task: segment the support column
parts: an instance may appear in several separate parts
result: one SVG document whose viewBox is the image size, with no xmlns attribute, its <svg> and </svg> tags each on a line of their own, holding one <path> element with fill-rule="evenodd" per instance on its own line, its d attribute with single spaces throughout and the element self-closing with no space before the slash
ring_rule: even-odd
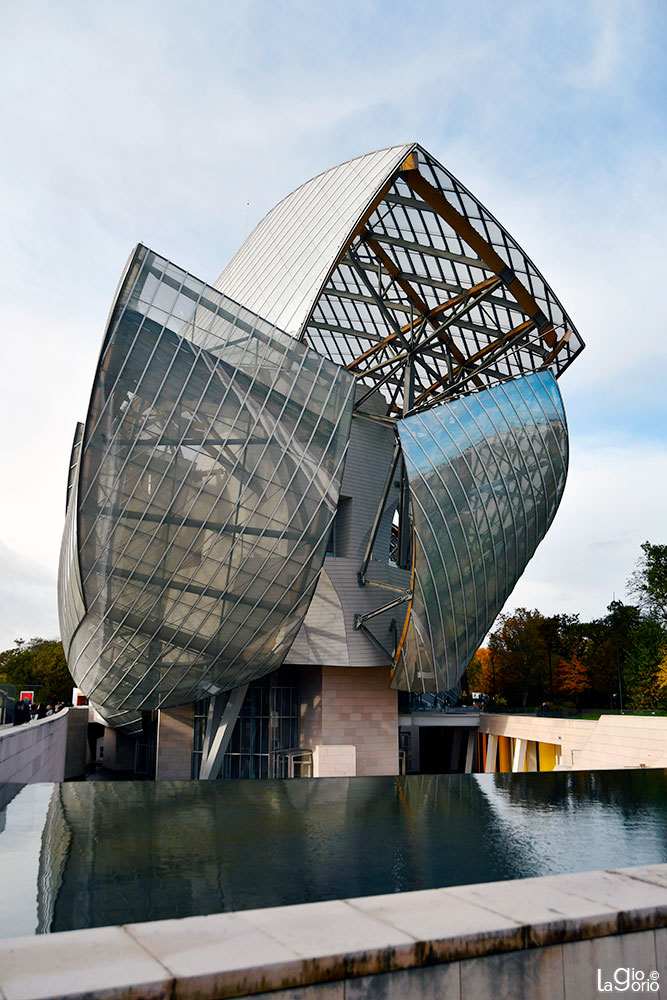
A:
<svg viewBox="0 0 667 1000">
<path fill-rule="evenodd" d="M 486 756 L 485 773 L 495 773 L 498 742 L 497 736 L 493 734 L 489 734 L 488 736 Z"/>
<path fill-rule="evenodd" d="M 537 743 L 531 740 L 527 742 L 526 755 L 526 771 L 530 772 L 534 772 L 538 771 L 537 747 Z"/>
<path fill-rule="evenodd" d="M 452 734 L 452 748 L 450 760 L 450 772 L 454 773 L 458 770 L 461 742 L 461 730 L 455 729 Z"/>
<path fill-rule="evenodd" d="M 207 725 L 207 732 L 202 759 L 200 774 L 200 780 L 209 780 L 216 779 L 220 772 L 223 758 L 247 691 L 247 684 L 235 689 L 230 693 L 224 708 L 220 711 L 223 696 L 217 696 L 211 700 Z M 216 727 L 215 720 L 219 718 L 219 722 Z"/>
<path fill-rule="evenodd" d="M 471 728 L 468 733 L 467 748 L 466 752 L 465 767 L 464 769 L 465 773 L 472 773 L 472 769 L 477 731 Z"/>
<path fill-rule="evenodd" d="M 193 711 L 193 703 L 174 708 L 161 709 L 158 714 L 157 748 L 156 755 L 156 780 L 187 780 L 191 778 L 192 768 L 193 730 L 194 726 Z"/>
<path fill-rule="evenodd" d="M 498 736 L 498 773 L 507 773 L 511 772 L 512 754 L 511 738 L 504 736 Z"/>
<path fill-rule="evenodd" d="M 526 740 L 517 738 L 515 742 L 514 755 L 512 765 L 512 773 L 523 772 L 526 758 Z"/>
</svg>

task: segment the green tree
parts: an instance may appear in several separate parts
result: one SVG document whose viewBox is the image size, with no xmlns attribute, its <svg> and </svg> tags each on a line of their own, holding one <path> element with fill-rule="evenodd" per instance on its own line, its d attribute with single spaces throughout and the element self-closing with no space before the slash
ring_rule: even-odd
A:
<svg viewBox="0 0 667 1000">
<path fill-rule="evenodd" d="M 619 707 L 619 699 L 618 663 L 620 659 L 624 701 L 627 700 L 628 692 L 625 676 L 626 665 L 634 645 L 636 630 L 642 618 L 639 608 L 619 602 L 609 606 L 609 612 L 606 616 L 581 625 L 582 644 L 581 657 L 589 672 L 591 691 L 590 703 L 597 707 Z"/>
<path fill-rule="evenodd" d="M 488 648 L 494 665 L 497 694 L 507 698 L 510 703 L 525 706 L 531 702 L 535 704 L 544 700 L 545 682 L 548 678 L 548 651 L 546 639 L 545 617 L 538 611 L 519 608 L 512 614 L 498 616 L 496 632 L 491 635 Z"/>
<path fill-rule="evenodd" d="M 667 690 L 661 686 L 660 670 L 662 662 L 667 654 L 667 634 L 654 616 L 642 616 L 635 627 L 630 648 L 624 666 L 624 681 L 627 705 L 630 709 L 641 710 L 650 710 L 667 708 Z"/>
<path fill-rule="evenodd" d="M 22 639 L 16 640 L 15 647 L 0 653 L 0 680 L 17 686 L 17 695 L 20 689 L 34 690 L 36 701 L 53 703 L 59 701 L 70 704 L 74 682 L 68 670 L 62 645 L 58 640 L 44 640 L 40 638 L 33 638 L 26 642 Z"/>
<path fill-rule="evenodd" d="M 641 545 L 642 553 L 628 582 L 628 590 L 637 600 L 639 605 L 642 609 L 656 618 L 663 627 L 667 627 L 667 545 L 661 544 L 653 544 L 647 541 Z"/>
</svg>

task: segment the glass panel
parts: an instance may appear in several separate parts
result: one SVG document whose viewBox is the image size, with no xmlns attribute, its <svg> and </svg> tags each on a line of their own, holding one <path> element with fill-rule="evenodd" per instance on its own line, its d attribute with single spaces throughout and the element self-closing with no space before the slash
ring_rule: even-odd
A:
<svg viewBox="0 0 667 1000">
<path fill-rule="evenodd" d="M 70 653 L 70 670 L 109 721 L 128 720 L 136 711 L 178 704 L 234 687 L 276 669 L 285 656 L 306 612 L 324 556 L 337 503 L 350 428 L 354 380 L 350 374 L 214 290 L 194 280 L 143 247 L 137 254 L 147 266 L 129 268 L 131 287 L 120 292 L 126 306 L 118 312 L 108 333 L 85 430 L 77 495 L 78 549 L 87 625 L 75 634 Z M 64 610 L 70 634 L 76 631 L 77 613 Z M 76 551 L 75 512 L 67 544 Z M 162 308 L 158 322 L 152 316 L 158 303 Z M 63 610 L 72 604 L 63 594 Z"/>
<path fill-rule="evenodd" d="M 568 460 L 565 415 L 553 375 L 542 372 L 499 385 L 399 421 L 398 428 L 409 477 L 415 538 L 415 585 L 407 629 L 393 685 L 405 690 L 439 692 L 453 688 L 496 617 L 552 521 L 564 490 Z"/>
</svg>

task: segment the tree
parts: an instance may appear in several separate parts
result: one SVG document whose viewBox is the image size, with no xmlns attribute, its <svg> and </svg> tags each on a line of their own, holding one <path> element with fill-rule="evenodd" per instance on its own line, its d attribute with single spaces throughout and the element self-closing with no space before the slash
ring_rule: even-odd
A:
<svg viewBox="0 0 667 1000">
<path fill-rule="evenodd" d="M 614 704 L 620 705 L 617 700 L 619 693 L 619 660 L 621 668 L 624 698 L 627 694 L 625 679 L 625 667 L 634 644 L 635 633 L 642 617 L 639 608 L 618 601 L 610 605 L 608 615 L 581 625 L 582 643 L 582 660 L 588 668 L 592 693 L 591 702 L 598 707 L 610 707 Z"/>
<path fill-rule="evenodd" d="M 633 640 L 624 665 L 624 681 L 627 705 L 630 709 L 651 710 L 667 707 L 667 689 L 662 688 L 660 673 L 663 661 L 667 659 L 667 634 L 658 621 L 652 616 L 642 616 L 634 629 Z"/>
<path fill-rule="evenodd" d="M 59 701 L 70 703 L 74 682 L 68 670 L 62 645 L 58 640 L 44 640 L 40 638 L 33 638 L 26 642 L 21 639 L 17 640 L 14 648 L 0 653 L 0 681 L 15 685 L 18 690 L 25 689 L 34 690 L 36 701 L 53 703 Z"/>
<path fill-rule="evenodd" d="M 590 674 L 588 668 L 576 651 L 568 658 L 559 658 L 557 666 L 557 689 L 559 693 L 574 699 L 578 706 L 580 696 L 589 691 L 591 687 Z"/>
<path fill-rule="evenodd" d="M 653 544 L 647 541 L 641 545 L 643 554 L 637 561 L 636 567 L 628 581 L 628 591 L 635 596 L 640 607 L 659 621 L 663 627 L 667 627 L 667 545 L 661 544 Z"/>
<path fill-rule="evenodd" d="M 483 647 L 478 649 L 467 669 L 468 686 L 470 692 L 481 692 L 491 697 L 495 696 L 495 685 L 494 666 L 490 649 Z"/>
<path fill-rule="evenodd" d="M 538 611 L 519 608 L 511 615 L 502 615 L 498 618 L 496 631 L 490 636 L 489 647 L 495 670 L 497 692 L 507 698 L 511 703 L 526 706 L 529 702 L 538 703 L 544 699 L 544 682 L 548 675 L 548 651 L 545 635 L 545 617 Z"/>
</svg>

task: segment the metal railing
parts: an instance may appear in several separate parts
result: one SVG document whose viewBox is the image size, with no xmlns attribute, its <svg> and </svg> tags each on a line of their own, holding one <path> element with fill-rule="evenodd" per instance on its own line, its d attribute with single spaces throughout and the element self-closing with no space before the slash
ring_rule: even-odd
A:
<svg viewBox="0 0 667 1000">
<path fill-rule="evenodd" d="M 312 761 L 312 750 L 304 748 L 288 748 L 272 751 L 270 757 L 270 763 L 271 777 L 291 779 L 312 777 L 313 770 Z"/>
</svg>

